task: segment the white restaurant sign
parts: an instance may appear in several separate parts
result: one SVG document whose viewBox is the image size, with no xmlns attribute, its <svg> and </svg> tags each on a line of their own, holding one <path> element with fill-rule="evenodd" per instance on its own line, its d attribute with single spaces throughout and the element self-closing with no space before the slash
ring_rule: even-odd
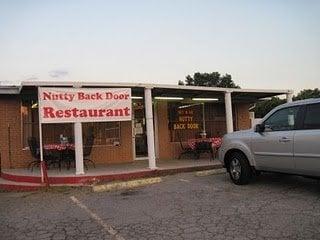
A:
<svg viewBox="0 0 320 240">
<path fill-rule="evenodd" d="M 130 121 L 132 112 L 131 99 L 131 88 L 44 88 L 40 87 L 38 92 L 39 104 L 39 114 L 41 123 L 81 122 L 94 122 L 117 121 Z"/>
</svg>

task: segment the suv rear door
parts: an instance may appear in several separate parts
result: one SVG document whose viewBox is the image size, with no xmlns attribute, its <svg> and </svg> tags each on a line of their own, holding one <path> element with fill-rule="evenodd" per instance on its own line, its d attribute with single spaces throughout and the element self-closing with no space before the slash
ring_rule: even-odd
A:
<svg viewBox="0 0 320 240">
<path fill-rule="evenodd" d="M 295 169 L 293 157 L 293 148 L 294 140 L 293 142 L 297 121 L 297 117 L 299 110 L 300 106 L 294 106 L 280 109 L 274 113 L 268 118 L 264 121 L 265 127 L 265 131 L 261 133 L 254 132 L 251 145 L 255 160 L 256 164 L 256 168 L 260 170 L 266 170 L 288 172 L 293 172 Z"/>
<path fill-rule="evenodd" d="M 301 130 L 297 130 L 295 135 L 294 144 L 294 160 L 296 167 L 298 173 L 307 175 L 320 176 L 320 103 L 306 105 L 304 111 L 304 118 Z"/>
</svg>

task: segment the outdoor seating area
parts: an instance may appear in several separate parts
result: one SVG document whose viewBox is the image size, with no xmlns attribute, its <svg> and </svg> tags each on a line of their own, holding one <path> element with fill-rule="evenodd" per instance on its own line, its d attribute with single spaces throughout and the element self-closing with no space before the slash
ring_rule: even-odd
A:
<svg viewBox="0 0 320 240">
<path fill-rule="evenodd" d="M 123 168 L 123 172 L 130 171 L 125 166 L 138 166 L 143 162 L 146 166 L 141 167 L 142 171 L 157 171 L 162 168 L 162 164 L 179 164 L 179 169 L 194 167 L 204 161 L 214 164 L 223 135 L 234 130 L 247 129 L 251 127 L 249 111 L 250 105 L 259 99 L 288 93 L 285 91 L 266 91 L 238 89 L 234 89 L 230 92 L 223 88 L 217 88 L 186 86 L 130 84 L 88 83 L 82 82 L 78 88 L 73 82 L 66 82 L 62 85 L 45 82 L 23 82 L 19 88 L 9 90 L 14 92 L 9 94 L 5 88 L 2 103 L 6 109 L 15 109 L 7 115 L 7 121 L 2 124 L 3 136 L 9 140 L 1 142 L 1 169 L 9 170 L 25 171 L 29 174 L 39 174 L 41 169 L 42 181 L 46 182 L 46 171 L 50 182 L 53 175 L 67 175 L 71 177 L 82 177 L 92 173 L 97 176 L 108 174 L 116 166 Z M 10 121 L 18 116 L 21 121 Z M 100 96 L 92 100 L 91 96 Z"/>
<path fill-rule="evenodd" d="M 75 145 L 73 142 L 69 142 L 65 140 L 60 139 L 60 143 L 51 143 L 43 145 L 43 159 L 45 162 L 48 169 L 58 169 L 60 172 L 63 167 L 70 171 L 71 167 L 75 168 Z M 32 172 L 35 168 L 40 166 L 40 145 L 38 141 L 35 137 L 29 137 L 28 142 L 29 148 L 34 159 L 33 161 L 29 163 L 27 168 Z M 95 163 L 90 158 L 91 153 L 94 142 L 94 136 L 90 134 L 85 140 L 83 146 L 83 152 L 84 166 L 88 171 L 88 164 L 92 165 L 95 169 Z"/>
<path fill-rule="evenodd" d="M 189 159 L 158 161 L 158 165 L 157 169 L 149 169 L 147 160 L 143 160 L 120 164 L 97 164 L 95 168 L 90 167 L 83 175 L 77 175 L 72 171 L 68 170 L 67 168 L 63 168 L 60 170 L 57 168 L 49 168 L 47 171 L 48 178 L 50 184 L 86 184 L 98 181 L 109 181 L 130 179 L 172 174 L 181 172 L 200 171 L 213 169 L 221 167 L 221 163 L 217 159 L 213 161 L 207 158 L 202 158 L 196 161 Z M 1 177 L 6 180 L 23 184 L 29 183 L 36 184 L 41 183 L 41 173 L 40 168 L 35 167 L 33 171 L 24 168 L 18 169 L 1 169 Z"/>
<path fill-rule="evenodd" d="M 182 139 L 179 140 L 181 148 L 181 152 L 179 156 L 179 160 L 183 157 L 182 156 L 190 155 L 196 159 L 199 159 L 203 153 L 208 154 L 209 154 L 209 158 L 213 160 L 217 157 L 218 150 L 221 146 L 222 138 L 218 137 L 208 138 L 201 137 L 203 138 L 196 138 L 188 139 L 187 141 L 187 145 L 183 145 L 185 144 L 180 140 Z"/>
</svg>

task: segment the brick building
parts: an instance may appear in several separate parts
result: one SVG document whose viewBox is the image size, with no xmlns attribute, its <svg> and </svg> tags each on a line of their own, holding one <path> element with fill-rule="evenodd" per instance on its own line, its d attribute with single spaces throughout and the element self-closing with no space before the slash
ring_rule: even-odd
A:
<svg viewBox="0 0 320 240">
<path fill-rule="evenodd" d="M 81 127 L 83 136 L 87 135 L 92 130 L 95 137 L 91 158 L 96 164 L 122 163 L 135 161 L 141 159 L 149 159 L 149 168 L 155 168 L 158 160 L 168 160 L 178 158 L 181 151 L 180 141 L 185 142 L 191 138 L 196 138 L 205 133 L 207 137 L 221 137 L 227 132 L 251 128 L 249 112 L 249 107 L 260 99 L 286 94 L 289 101 L 292 96 L 292 92 L 288 90 L 261 90 L 233 89 L 169 85 L 99 83 L 45 82 L 23 82 L 18 86 L 0 86 L 0 141 L 1 169 L 18 168 L 26 168 L 32 160 L 27 140 L 30 136 L 39 139 L 38 94 L 38 87 L 58 87 L 71 88 L 75 87 L 90 88 L 131 88 L 132 94 L 132 121 L 83 123 Z M 43 124 L 42 135 L 44 144 L 58 142 L 60 135 L 68 136 L 69 140 L 76 139 L 74 123 L 58 123 L 56 124 Z M 83 171 L 83 166 L 76 166 L 77 171 Z"/>
</svg>

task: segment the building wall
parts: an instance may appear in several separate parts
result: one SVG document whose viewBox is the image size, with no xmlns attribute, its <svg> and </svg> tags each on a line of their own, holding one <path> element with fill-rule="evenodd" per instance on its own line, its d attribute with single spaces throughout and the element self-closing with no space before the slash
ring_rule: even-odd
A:
<svg viewBox="0 0 320 240">
<path fill-rule="evenodd" d="M 121 122 L 121 131 L 120 136 L 121 134 L 120 146 L 94 146 L 92 150 L 91 157 L 91 158 L 94 162 L 98 164 L 101 163 L 118 163 L 131 162 L 133 161 L 132 138 L 132 122 L 127 121 L 125 122 Z"/>
<path fill-rule="evenodd" d="M 170 132 L 168 126 L 169 126 L 168 109 L 167 110 L 168 105 L 166 101 L 161 101 L 157 102 L 157 112 L 153 114 L 158 114 L 158 125 L 159 149 L 159 159 L 161 160 L 172 159 L 179 156 L 180 150 L 181 152 L 180 148 L 179 143 L 172 143 L 170 139 Z"/>
<path fill-rule="evenodd" d="M 236 124 L 237 122 L 236 130 L 243 130 L 250 129 L 251 127 L 250 113 L 249 110 L 250 104 L 246 103 L 238 103 L 240 104 L 236 104 Z"/>
<path fill-rule="evenodd" d="M 10 168 L 26 168 L 30 162 L 34 160 L 29 150 L 27 149 L 23 149 L 22 142 L 22 135 L 21 110 L 21 103 L 20 96 L 1 96 L 0 97 L 0 143 L 1 165 L 1 169 Z M 120 163 L 133 161 L 132 148 L 132 127 L 131 122 L 121 122 L 121 142 L 120 146 L 94 146 L 92 150 L 91 159 L 96 163 Z M 48 127 L 46 131 L 51 130 Z M 10 132 L 10 139 L 9 136 L 9 130 Z M 49 136 L 50 133 L 46 132 Z"/>
<path fill-rule="evenodd" d="M 159 149 L 159 160 L 166 160 L 178 158 L 182 150 L 179 142 L 171 142 L 170 136 L 168 112 L 168 106 L 167 102 L 163 101 L 159 101 L 157 104 L 158 123 Z M 250 129 L 251 125 L 249 113 L 249 104 L 245 103 L 236 103 L 234 105 L 235 109 L 234 113 L 235 125 L 235 130 L 239 130 Z M 212 126 L 212 131 L 215 136 L 223 136 L 226 132 L 226 128 L 225 117 L 213 117 L 214 121 L 218 124 Z M 187 145 L 187 143 L 183 141 L 182 145 Z"/>
<path fill-rule="evenodd" d="M 17 168 L 26 167 L 31 160 L 32 162 L 32 157 L 29 150 L 23 150 L 21 138 L 21 127 L 20 100 L 20 96 L 0 96 L 0 144 L 1 164 L 1 168 Z"/>
<path fill-rule="evenodd" d="M 0 142 L 1 168 L 25 168 L 33 160 L 29 150 L 23 148 L 21 134 L 22 133 L 20 101 L 20 96 L 6 96 L 2 95 L 0 98 Z M 121 122 L 121 142 L 120 146 L 94 146 L 92 151 L 91 158 L 95 163 L 117 163 L 132 162 L 134 158 L 132 146 L 132 122 Z M 159 153 L 159 159 L 162 160 L 174 159 L 179 157 L 181 151 L 180 142 L 171 142 L 170 135 L 167 102 L 162 101 L 157 103 L 157 106 L 155 114 L 158 114 Z M 236 117 L 236 130 L 249 129 L 251 126 L 249 115 L 249 104 L 236 104 L 236 113 L 234 117 Z M 224 133 L 222 127 L 221 120 L 217 120 L 221 126 L 217 126 L 218 131 L 222 134 Z M 9 136 L 9 129 L 10 131 L 10 139 Z"/>
</svg>

